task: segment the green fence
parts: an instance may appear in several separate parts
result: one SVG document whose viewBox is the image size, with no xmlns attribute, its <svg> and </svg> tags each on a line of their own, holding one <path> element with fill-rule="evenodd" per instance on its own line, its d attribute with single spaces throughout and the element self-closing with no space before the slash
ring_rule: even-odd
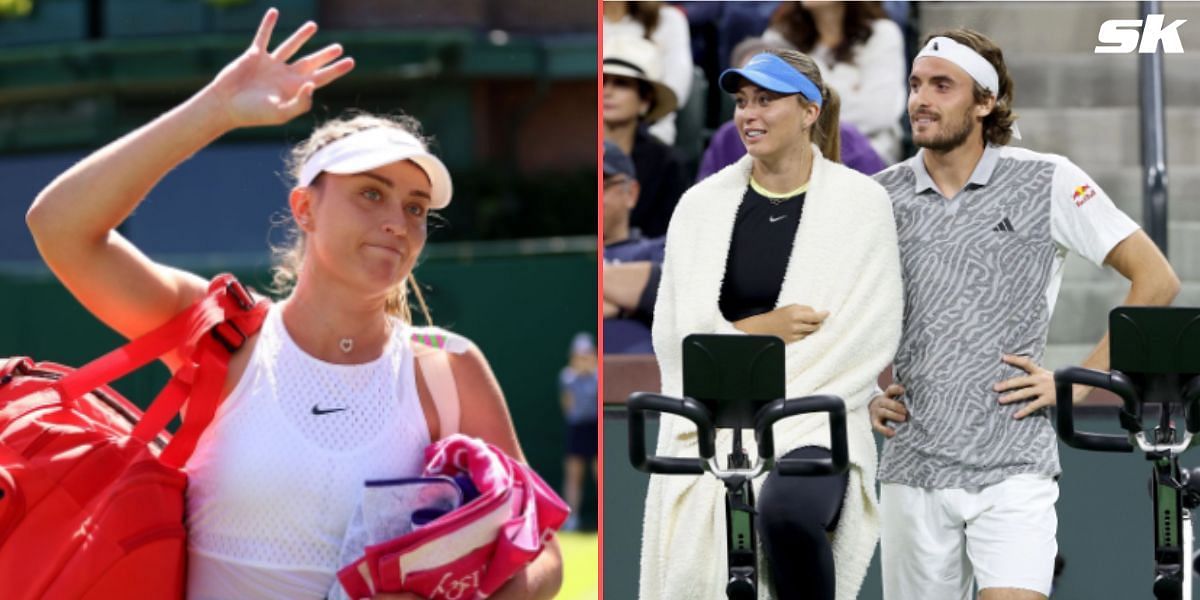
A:
<svg viewBox="0 0 1200 600">
<path fill-rule="evenodd" d="M 490 91 L 477 86 L 487 81 L 508 86 L 523 82 L 534 87 L 523 102 L 544 110 L 543 102 L 579 101 L 552 94 L 562 86 L 595 83 L 596 46 L 594 35 L 512 36 L 502 44 L 460 28 L 420 31 L 332 31 L 319 33 L 305 48 L 319 48 L 336 41 L 357 61 L 353 73 L 318 94 L 314 111 L 281 127 L 242 129 L 226 139 L 253 140 L 303 137 L 325 112 L 335 115 L 348 106 L 384 113 L 403 107 L 406 112 L 421 116 L 428 131 L 436 131 L 441 147 L 456 154 L 443 157 L 457 165 L 473 161 L 473 133 L 488 125 L 493 116 L 487 104 L 472 99 L 478 95 L 490 98 Z M 142 39 L 109 39 L 6 48 L 0 54 L 0 152 L 9 153 L 100 145 L 146 122 L 191 96 L 245 49 L 249 34 L 214 33 Z M 593 124 L 594 112 L 579 112 L 580 119 Z M 529 115 L 513 113 L 503 117 L 524 120 Z M 589 88 L 589 98 L 595 98 L 594 86 Z"/>
<path fill-rule="evenodd" d="M 560 488 L 565 429 L 559 406 L 557 382 L 560 369 L 566 364 L 569 343 L 576 331 L 596 332 L 597 279 L 595 237 L 480 243 L 445 244 L 430 247 L 416 273 L 425 289 L 435 323 L 472 338 L 488 358 L 505 393 L 524 450 L 531 464 L 556 489 Z M 0 265 L 0 356 L 22 355 L 77 366 L 121 344 L 124 340 L 88 314 L 48 271 L 38 265 Z M 209 276 L 229 270 L 247 284 L 262 290 L 270 279 L 265 261 L 211 257 L 195 257 L 164 261 Z M 143 407 L 166 382 L 168 372 L 159 362 L 118 381 L 115 388 Z M 593 518 L 594 508 L 584 510 L 585 523 Z"/>
</svg>

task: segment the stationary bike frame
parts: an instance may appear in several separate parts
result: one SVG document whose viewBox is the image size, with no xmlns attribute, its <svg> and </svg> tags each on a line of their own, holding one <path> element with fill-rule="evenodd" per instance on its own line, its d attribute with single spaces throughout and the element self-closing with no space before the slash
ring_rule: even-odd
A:
<svg viewBox="0 0 1200 600">
<path fill-rule="evenodd" d="M 632 466 L 649 474 L 702 475 L 707 472 L 723 482 L 726 489 L 726 519 L 728 570 L 727 597 L 733 600 L 756 600 L 758 583 L 753 479 L 777 466 L 779 474 L 790 477 L 843 473 L 849 465 L 843 400 L 833 395 L 816 395 L 786 400 L 783 396 L 783 343 L 776 337 L 754 336 L 691 335 L 684 342 L 685 394 L 700 392 L 680 398 L 650 393 L 634 393 L 627 401 L 629 424 L 629 453 Z M 823 412 L 829 415 L 831 458 L 776 459 L 772 425 L 791 416 Z M 647 456 L 645 442 L 645 416 L 647 412 L 670 413 L 687 419 L 697 427 L 698 458 Z M 744 396 L 738 396 L 738 384 L 751 381 L 761 387 L 763 370 L 772 371 L 765 384 L 780 393 L 773 399 L 765 400 L 746 389 Z M 733 429 L 732 450 L 723 469 L 716 457 L 716 433 L 719 428 Z M 753 428 L 759 454 L 753 462 L 742 446 L 742 430 Z M 725 368 L 730 362 L 743 364 Z M 710 368 L 695 372 L 697 366 Z"/>
<path fill-rule="evenodd" d="M 1058 434 L 1067 445 L 1080 449 L 1107 452 L 1132 452 L 1136 446 L 1152 462 L 1151 491 L 1154 512 L 1155 568 L 1154 595 L 1157 600 L 1192 600 L 1192 513 L 1200 504 L 1200 478 L 1192 478 L 1189 471 L 1180 468 L 1179 457 L 1199 441 L 1200 421 L 1200 376 L 1194 360 L 1200 351 L 1200 309 L 1120 307 L 1110 313 L 1110 324 L 1113 371 L 1103 372 L 1073 366 L 1055 371 Z M 1074 426 L 1072 384 L 1087 385 L 1111 391 L 1121 397 L 1120 422 L 1127 435 L 1077 432 Z M 1160 412 L 1159 423 L 1149 431 L 1143 430 L 1141 419 L 1144 404 L 1158 405 Z M 1181 414 L 1185 417 L 1186 429 L 1178 436 L 1172 416 Z M 1161 342 L 1165 349 L 1154 348 Z"/>
</svg>

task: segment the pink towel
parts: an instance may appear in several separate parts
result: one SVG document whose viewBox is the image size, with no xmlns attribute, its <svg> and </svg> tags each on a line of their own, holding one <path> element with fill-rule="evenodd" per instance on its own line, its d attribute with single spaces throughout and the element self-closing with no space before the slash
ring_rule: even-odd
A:
<svg viewBox="0 0 1200 600">
<path fill-rule="evenodd" d="M 480 497 L 416 530 L 389 541 L 366 547 L 365 556 L 338 571 L 339 580 L 351 598 L 370 597 L 377 593 L 410 591 L 430 600 L 471 600 L 486 598 L 538 555 L 555 530 L 561 527 L 570 512 L 564 501 L 529 467 L 513 459 L 494 446 L 477 439 L 455 433 L 425 448 L 425 476 L 467 474 L 480 492 Z"/>
</svg>

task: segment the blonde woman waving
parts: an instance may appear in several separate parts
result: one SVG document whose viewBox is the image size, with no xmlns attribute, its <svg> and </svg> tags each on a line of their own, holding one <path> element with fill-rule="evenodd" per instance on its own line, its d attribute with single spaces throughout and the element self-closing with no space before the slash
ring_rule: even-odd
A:
<svg viewBox="0 0 1200 600">
<path fill-rule="evenodd" d="M 429 211 L 446 207 L 452 197 L 451 177 L 442 162 L 428 151 L 416 120 L 362 116 L 325 123 L 293 151 L 291 175 L 297 180 L 288 197 L 295 244 L 276 267 L 276 282 L 286 294 L 271 308 L 261 329 L 232 356 L 221 407 L 188 463 L 189 598 L 325 598 L 335 582 L 339 549 L 365 479 L 419 475 L 424 446 L 448 433 L 424 381 L 414 367 L 408 283 L 426 240 Z M 40 251 L 57 278 L 99 319 L 131 339 L 153 329 L 203 296 L 208 283 L 197 275 L 152 261 L 115 230 L 169 170 L 234 128 L 282 124 L 308 111 L 314 91 L 347 74 L 355 63 L 335 44 L 296 59 L 318 27 L 308 22 L 271 51 L 268 44 L 279 14 L 273 9 L 266 13 L 250 47 L 202 90 L 161 117 L 90 155 L 54 180 L 37 198 L 26 217 Z M 522 456 L 504 398 L 483 354 L 465 339 L 443 331 L 449 365 L 463 405 L 455 430 L 486 440 L 520 460 Z M 493 598 L 551 598 L 560 584 L 562 565 L 554 543 Z M 180 356 L 164 359 L 173 372 L 180 365 Z"/>
</svg>

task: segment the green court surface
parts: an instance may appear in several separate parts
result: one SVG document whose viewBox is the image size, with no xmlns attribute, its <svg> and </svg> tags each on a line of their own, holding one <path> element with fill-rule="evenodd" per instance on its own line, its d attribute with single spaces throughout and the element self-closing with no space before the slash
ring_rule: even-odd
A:
<svg viewBox="0 0 1200 600">
<path fill-rule="evenodd" d="M 562 532 L 558 534 L 564 565 L 564 579 L 562 588 L 557 596 L 557 600 L 598 600 L 598 539 L 595 533 Z"/>
</svg>

